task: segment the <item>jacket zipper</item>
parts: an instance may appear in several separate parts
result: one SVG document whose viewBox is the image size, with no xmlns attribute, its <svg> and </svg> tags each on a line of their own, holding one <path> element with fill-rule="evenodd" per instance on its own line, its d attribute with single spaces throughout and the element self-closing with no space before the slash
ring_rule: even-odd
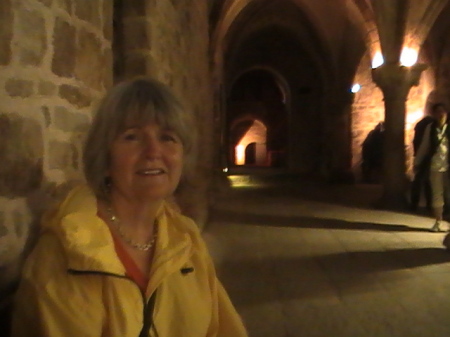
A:
<svg viewBox="0 0 450 337">
<path fill-rule="evenodd" d="M 149 332 L 151 328 L 153 328 L 157 335 L 159 335 L 158 334 L 153 323 L 153 315 L 156 298 L 156 289 L 152 294 L 148 302 L 146 304 L 144 294 L 143 297 L 144 302 L 143 315 L 143 319 L 144 321 L 142 329 L 139 335 L 139 337 L 150 337 Z"/>
<path fill-rule="evenodd" d="M 152 294 L 148 302 L 146 301 L 145 296 L 139 289 L 142 296 L 143 306 L 143 326 L 140 333 L 138 337 L 149 337 L 149 332 L 151 328 L 154 328 L 153 321 L 153 315 L 156 298 L 156 289 Z M 137 286 L 137 284 L 130 278 L 126 276 L 107 272 L 99 271 L 85 271 L 72 269 L 68 269 L 68 273 L 75 275 L 85 275 L 89 274 L 107 276 L 125 279 L 130 281 Z"/>
</svg>

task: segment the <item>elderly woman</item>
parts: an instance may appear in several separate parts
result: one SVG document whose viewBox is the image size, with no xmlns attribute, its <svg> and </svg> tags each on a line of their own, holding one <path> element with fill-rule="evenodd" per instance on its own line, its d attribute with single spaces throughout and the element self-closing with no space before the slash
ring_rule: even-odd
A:
<svg viewBox="0 0 450 337">
<path fill-rule="evenodd" d="M 180 337 L 239 337 L 247 335 L 241 320 L 216 276 L 212 262 L 197 227 L 192 220 L 180 214 L 167 200 L 176 189 L 184 172 L 185 165 L 192 156 L 192 127 L 188 115 L 164 85 L 151 79 L 140 78 L 117 85 L 106 96 L 100 105 L 87 138 L 84 154 L 84 170 L 88 185 L 75 188 L 57 208 L 45 216 L 42 223 L 42 233 L 24 268 L 22 281 L 17 293 L 13 321 L 13 336 L 135 337 L 139 336 Z"/>
</svg>

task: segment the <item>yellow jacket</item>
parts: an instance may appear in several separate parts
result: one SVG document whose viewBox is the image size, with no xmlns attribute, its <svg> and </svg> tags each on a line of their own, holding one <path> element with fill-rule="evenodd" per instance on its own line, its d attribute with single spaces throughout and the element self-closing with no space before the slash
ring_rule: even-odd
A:
<svg viewBox="0 0 450 337">
<path fill-rule="evenodd" d="M 158 212 L 159 231 L 150 278 L 145 297 L 136 284 L 125 275 L 125 269 L 116 254 L 112 238 L 107 226 L 97 215 L 96 196 L 86 187 L 79 187 L 74 189 L 56 211 L 44 217 L 42 234 L 24 267 L 22 279 L 16 297 L 12 328 L 12 337 L 69 337 L 136 337 L 140 336 L 163 337 L 239 337 L 247 335 L 241 320 L 216 276 L 212 262 L 198 230 L 194 222 L 165 205 Z M 153 319 L 152 328 L 143 328 L 144 324 L 149 325 Z"/>
</svg>

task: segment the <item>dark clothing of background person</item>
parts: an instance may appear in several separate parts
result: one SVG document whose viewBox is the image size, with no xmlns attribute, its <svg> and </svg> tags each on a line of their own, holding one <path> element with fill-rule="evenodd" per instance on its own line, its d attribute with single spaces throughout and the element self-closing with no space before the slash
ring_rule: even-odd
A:
<svg viewBox="0 0 450 337">
<path fill-rule="evenodd" d="M 431 203 L 435 221 L 431 231 L 436 232 L 441 231 L 441 224 L 449 225 L 443 221 L 444 207 L 449 205 L 449 200 L 450 182 L 448 174 L 450 165 L 449 147 L 450 135 L 450 130 L 448 122 L 448 112 L 444 104 L 438 103 L 433 105 L 430 115 L 435 119 L 426 126 L 423 136 L 414 159 L 414 171 L 421 173 L 424 171 L 428 172 L 431 189 Z"/>
<path fill-rule="evenodd" d="M 379 122 L 374 129 L 370 131 L 362 145 L 362 162 L 361 166 L 363 177 L 364 182 L 371 183 L 377 183 L 382 169 L 382 155 L 383 149 L 384 127 L 384 122 Z"/>
<path fill-rule="evenodd" d="M 416 155 L 424 134 L 426 127 L 428 124 L 433 122 L 434 120 L 432 116 L 428 115 L 425 115 L 421 120 L 417 122 L 414 128 L 414 132 L 413 145 L 414 156 Z"/>
<path fill-rule="evenodd" d="M 411 186 L 411 208 L 414 212 L 417 210 L 420 200 L 421 194 L 423 191 L 424 195 L 427 209 L 431 211 L 431 187 L 429 177 L 429 170 L 425 167 L 414 172 L 414 177 Z M 413 146 L 414 156 L 416 156 L 419 147 L 423 137 L 423 135 L 428 124 L 432 123 L 434 119 L 428 115 L 422 118 L 415 126 L 414 129 Z"/>
</svg>

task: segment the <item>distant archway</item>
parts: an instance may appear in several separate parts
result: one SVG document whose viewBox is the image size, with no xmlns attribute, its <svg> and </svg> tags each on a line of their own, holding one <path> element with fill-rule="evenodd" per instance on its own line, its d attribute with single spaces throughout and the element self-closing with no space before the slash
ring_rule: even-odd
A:
<svg viewBox="0 0 450 337">
<path fill-rule="evenodd" d="M 245 149 L 245 164 L 248 165 L 252 165 L 256 164 L 256 144 L 258 143 L 249 143 Z"/>
<path fill-rule="evenodd" d="M 246 166 L 269 167 L 286 165 L 285 154 L 287 150 L 288 116 L 286 104 L 287 96 L 285 90 L 281 88 L 278 80 L 271 72 L 265 69 L 253 69 L 244 73 L 238 78 L 233 83 L 227 103 L 227 134 L 228 162 L 229 166 Z"/>
<path fill-rule="evenodd" d="M 261 121 L 249 119 L 250 120 L 240 120 L 232 129 L 232 133 L 237 141 L 238 142 L 234 142 L 234 154 L 233 164 L 238 165 L 269 166 L 266 143 L 267 141 L 267 128 Z"/>
</svg>

